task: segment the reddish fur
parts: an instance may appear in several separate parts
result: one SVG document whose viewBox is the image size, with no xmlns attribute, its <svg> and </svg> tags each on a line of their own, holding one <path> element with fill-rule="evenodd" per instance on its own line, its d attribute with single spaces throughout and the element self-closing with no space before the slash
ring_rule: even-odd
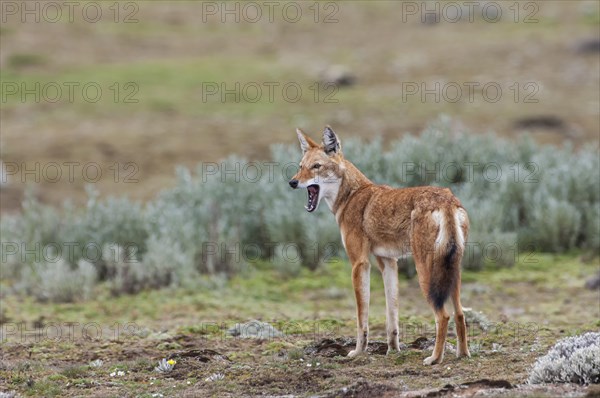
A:
<svg viewBox="0 0 600 398">
<path fill-rule="evenodd" d="M 352 265 L 352 276 L 357 305 L 357 353 L 366 349 L 368 330 L 368 294 L 360 288 L 368 282 L 369 256 L 377 248 L 387 248 L 398 253 L 412 252 L 416 265 L 420 285 L 424 295 L 430 303 L 436 317 L 436 345 L 428 363 L 438 363 L 442 361 L 449 317 L 443 305 L 447 298 L 452 297 L 459 340 L 458 355 L 467 355 L 466 327 L 460 300 L 460 265 L 464 250 L 457 233 L 457 226 L 462 229 L 464 241 L 467 237 L 469 226 L 467 215 L 460 226 L 456 225 L 454 214 L 462 208 L 460 201 L 448 189 L 428 186 L 400 189 L 374 184 L 350 162 L 344 158 L 341 152 L 326 154 L 322 145 L 318 145 L 306 136 L 309 146 L 303 156 L 300 169 L 294 178 L 302 182 L 320 176 L 332 176 L 340 180 L 338 193 L 331 209 L 338 223 L 349 259 Z M 441 212 L 446 238 L 437 248 L 435 244 L 440 229 L 431 213 L 437 211 Z M 377 256 L 379 267 L 383 272 L 385 265 L 382 256 Z M 310 167 L 317 162 L 322 165 L 318 171 Z M 397 334 L 397 329 L 390 332 Z"/>
</svg>

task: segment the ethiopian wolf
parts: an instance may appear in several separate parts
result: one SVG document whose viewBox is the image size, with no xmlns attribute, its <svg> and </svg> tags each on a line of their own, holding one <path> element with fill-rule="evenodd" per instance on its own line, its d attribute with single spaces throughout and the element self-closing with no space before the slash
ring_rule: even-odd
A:
<svg viewBox="0 0 600 398">
<path fill-rule="evenodd" d="M 427 365 L 441 363 L 443 359 L 449 316 L 443 305 L 450 297 L 454 307 L 458 340 L 457 357 L 469 356 L 465 319 L 460 300 L 460 286 L 461 262 L 469 228 L 468 216 L 458 199 L 448 189 L 428 186 L 399 189 L 373 183 L 343 156 L 340 141 L 332 129 L 326 126 L 321 144 L 317 144 L 298 129 L 297 133 L 303 153 L 298 173 L 288 182 L 292 188 L 307 188 L 308 202 L 305 208 L 309 212 L 315 211 L 323 199 L 334 214 L 340 229 L 342 241 L 352 266 L 352 278 L 357 308 L 357 345 L 347 356 L 353 357 L 367 350 L 368 338 L 368 317 L 370 293 L 370 270 L 369 255 L 373 254 L 383 275 L 386 303 L 388 353 L 399 349 L 398 322 L 398 286 L 397 259 L 410 251 L 414 258 L 420 286 L 435 315 L 436 323 L 436 338 L 433 354 L 423 361 Z"/>
</svg>

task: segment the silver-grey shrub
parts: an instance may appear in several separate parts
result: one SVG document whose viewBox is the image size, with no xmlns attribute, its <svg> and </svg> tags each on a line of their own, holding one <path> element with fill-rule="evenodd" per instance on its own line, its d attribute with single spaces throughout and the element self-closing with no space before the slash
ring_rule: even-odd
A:
<svg viewBox="0 0 600 398">
<path fill-rule="evenodd" d="M 529 377 L 529 383 L 533 384 L 546 383 L 572 383 L 585 384 L 600 383 L 600 333 L 596 332 L 590 332 L 582 335 L 564 338 L 558 341 L 545 356 L 539 358 L 534 364 Z"/>
<path fill-rule="evenodd" d="M 30 293 L 40 301 L 67 302 L 74 302 L 87 299 L 91 297 L 97 278 L 97 271 L 93 264 L 81 259 L 75 266 L 69 265 L 64 259 L 60 259 L 54 263 L 43 262 L 32 264 L 28 274 L 27 288 L 31 290 Z"/>
<path fill-rule="evenodd" d="M 27 195 L 21 215 L 3 217 L 0 221 L 1 246 L 0 279 L 11 290 L 49 300 L 73 300 L 90 295 L 90 280 L 105 282 L 113 294 L 134 293 L 144 289 L 186 286 L 192 287 L 202 282 L 201 275 L 232 275 L 256 260 L 267 261 L 283 273 L 292 275 L 297 272 L 298 258 L 286 258 L 287 254 L 297 253 L 302 266 L 313 269 L 334 256 L 343 256 L 339 230 L 325 203 L 321 203 L 320 215 L 304 212 L 306 193 L 289 189 L 288 183 L 302 155 L 297 144 L 272 146 L 269 169 L 259 162 L 260 175 L 244 173 L 249 163 L 245 158 L 232 156 L 211 166 L 211 173 L 203 162 L 194 170 L 178 168 L 174 186 L 159 193 L 155 199 L 144 204 L 124 198 L 101 199 L 95 190 L 88 190 L 88 201 L 82 209 L 67 204 L 60 209 L 44 205 Z M 538 145 L 528 138 L 513 142 L 490 135 L 477 135 L 457 130 L 448 121 L 442 120 L 431 125 L 419 136 L 408 135 L 386 144 L 379 138 L 369 141 L 342 138 L 343 151 L 373 182 L 401 187 L 429 184 L 452 188 L 470 214 L 471 225 L 464 267 L 477 270 L 487 265 L 512 266 L 520 250 L 562 252 L 575 249 L 600 251 L 600 193 L 596 184 L 600 179 L 599 148 L 572 149 Z M 9 244 L 46 248 L 53 245 L 64 248 L 59 264 L 40 257 L 9 254 Z M 73 291 L 68 278 L 55 277 L 73 274 L 87 285 L 82 291 Z M 68 293 L 61 297 L 56 287 L 62 283 Z M 95 278 L 90 277 L 88 264 L 95 268 Z M 66 256 L 65 245 L 75 246 Z M 49 276 L 43 285 L 39 275 Z"/>
<path fill-rule="evenodd" d="M 102 261 L 106 268 L 109 288 L 113 295 L 118 295 L 124 293 L 136 293 L 146 287 L 150 286 L 154 281 L 159 280 L 159 286 L 162 281 L 157 275 L 153 275 L 135 256 L 134 251 L 115 244 L 111 245 L 105 245 L 102 249 Z"/>
<path fill-rule="evenodd" d="M 119 245 L 132 250 L 131 255 L 141 259 L 145 251 L 145 245 L 148 234 L 147 222 L 142 204 L 124 198 L 109 197 L 103 200 L 99 200 L 99 193 L 88 186 L 88 200 L 84 209 L 77 209 L 68 203 L 60 214 L 60 219 L 55 227 L 51 242 L 62 244 L 69 243 L 74 247 L 72 253 L 65 249 L 65 256 L 69 262 L 76 263 L 82 258 L 93 263 L 97 268 L 99 274 L 102 278 L 106 277 L 107 270 L 102 254 L 105 245 Z"/>
</svg>

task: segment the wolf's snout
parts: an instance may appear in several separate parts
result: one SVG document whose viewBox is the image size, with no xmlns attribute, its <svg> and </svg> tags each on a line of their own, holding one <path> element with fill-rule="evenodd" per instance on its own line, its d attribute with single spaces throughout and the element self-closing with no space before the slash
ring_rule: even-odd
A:
<svg viewBox="0 0 600 398">
<path fill-rule="evenodd" d="M 298 186 L 299 181 L 295 179 L 293 179 L 289 181 L 289 184 L 291 188 L 296 189 Z"/>
</svg>

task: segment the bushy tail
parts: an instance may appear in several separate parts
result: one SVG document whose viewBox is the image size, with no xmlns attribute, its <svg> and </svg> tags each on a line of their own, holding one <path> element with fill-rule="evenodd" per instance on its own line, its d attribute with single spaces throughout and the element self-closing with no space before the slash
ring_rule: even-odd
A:
<svg viewBox="0 0 600 398">
<path fill-rule="evenodd" d="M 442 308 L 456 285 L 460 274 L 460 265 L 464 249 L 464 238 L 458 218 L 456 209 L 448 209 L 443 212 L 440 212 L 436 220 L 439 225 L 439 231 L 435 242 L 434 249 L 433 263 L 431 268 L 430 281 L 428 296 L 435 309 L 438 310 Z"/>
</svg>

